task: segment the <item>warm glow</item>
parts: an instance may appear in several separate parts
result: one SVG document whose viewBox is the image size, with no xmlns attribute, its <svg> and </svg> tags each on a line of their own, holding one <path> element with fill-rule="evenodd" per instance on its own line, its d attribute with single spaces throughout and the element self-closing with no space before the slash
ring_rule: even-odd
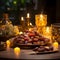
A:
<svg viewBox="0 0 60 60">
<path fill-rule="evenodd" d="M 43 28 L 43 36 L 50 39 L 50 43 L 52 43 L 51 37 L 52 39 L 52 33 L 51 29 L 52 31 L 51 27 L 47 27 L 49 26 Z"/>
<path fill-rule="evenodd" d="M 55 41 L 53 44 L 53 46 L 54 50 L 58 50 L 58 46 L 59 46 L 58 42 Z"/>
<path fill-rule="evenodd" d="M 32 23 L 29 24 L 32 26 Z"/>
<path fill-rule="evenodd" d="M 34 29 L 30 28 L 29 27 L 29 31 L 32 31 Z"/>
<path fill-rule="evenodd" d="M 50 29 L 50 27 L 46 27 L 46 32 L 49 33 Z"/>
<path fill-rule="evenodd" d="M 30 18 L 30 14 L 28 12 L 27 14 L 27 18 Z"/>
<path fill-rule="evenodd" d="M 14 50 L 15 55 L 18 56 L 20 53 L 20 48 L 19 47 L 15 47 Z"/>
<path fill-rule="evenodd" d="M 44 18 L 42 14 L 40 14 L 40 25 L 43 26 L 45 25 L 44 21 L 43 17 Z"/>
<path fill-rule="evenodd" d="M 43 16 L 44 15 L 40 14 L 40 18 L 43 18 Z"/>
<path fill-rule="evenodd" d="M 7 47 L 10 47 L 10 41 L 8 39 L 6 42 Z"/>
<path fill-rule="evenodd" d="M 35 19 L 36 21 L 35 22 L 37 27 L 44 26 L 48 25 L 47 24 L 47 15 L 43 14 L 38 14 L 40 15 L 35 15 Z M 38 27 L 38 29 L 39 29 L 39 28 Z"/>
<path fill-rule="evenodd" d="M 58 44 L 59 46 L 58 42 L 55 41 L 53 44 L 53 46 L 54 50 L 58 50 Z"/>
<path fill-rule="evenodd" d="M 21 17 L 21 21 L 24 21 L 24 19 L 25 18 Z"/>
<path fill-rule="evenodd" d="M 19 34 L 23 34 L 23 32 L 19 32 Z"/>
</svg>

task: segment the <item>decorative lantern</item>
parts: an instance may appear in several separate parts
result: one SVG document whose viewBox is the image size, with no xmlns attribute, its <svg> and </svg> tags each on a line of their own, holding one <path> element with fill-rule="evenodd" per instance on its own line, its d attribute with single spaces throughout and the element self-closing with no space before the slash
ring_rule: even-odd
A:
<svg viewBox="0 0 60 60">
<path fill-rule="evenodd" d="M 37 32 L 41 33 L 42 35 L 42 33 L 43 26 L 44 28 L 47 24 L 47 15 L 43 14 L 37 14 L 39 15 L 35 15 L 35 23 L 37 27 Z"/>
</svg>

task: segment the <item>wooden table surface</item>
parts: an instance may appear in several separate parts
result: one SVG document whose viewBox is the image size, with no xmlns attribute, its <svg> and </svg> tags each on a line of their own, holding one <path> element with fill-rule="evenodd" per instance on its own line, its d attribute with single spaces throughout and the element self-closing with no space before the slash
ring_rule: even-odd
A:
<svg viewBox="0 0 60 60">
<path fill-rule="evenodd" d="M 21 49 L 21 51 L 19 55 L 20 56 L 16 56 L 14 53 L 13 49 L 11 49 L 4 51 L 0 51 L 0 60 L 4 59 L 5 60 L 5 59 L 8 60 L 44 60 L 48 59 L 46 60 L 54 59 L 55 60 L 60 59 L 60 46 L 59 48 L 59 52 L 55 53 L 45 54 L 33 55 L 30 54 L 34 51 L 30 50 L 27 50 Z"/>
</svg>

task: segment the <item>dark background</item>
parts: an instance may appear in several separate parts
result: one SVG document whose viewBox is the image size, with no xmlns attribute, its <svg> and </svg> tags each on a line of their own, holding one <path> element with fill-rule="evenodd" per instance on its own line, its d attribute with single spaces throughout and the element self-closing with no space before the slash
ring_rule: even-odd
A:
<svg viewBox="0 0 60 60">
<path fill-rule="evenodd" d="M 35 15 L 37 14 L 44 13 L 42 14 L 47 14 L 47 17 L 48 25 L 50 25 L 57 22 L 59 23 L 60 21 L 60 0 L 0 0 L 0 20 L 4 19 L 3 18 L 2 14 L 4 13 L 8 13 L 9 14 L 9 18 L 12 22 L 14 25 L 19 25 L 20 23 L 20 17 L 22 16 L 26 17 L 26 15 L 29 11 L 31 18 L 30 19 L 34 26 L 35 24 Z"/>
</svg>

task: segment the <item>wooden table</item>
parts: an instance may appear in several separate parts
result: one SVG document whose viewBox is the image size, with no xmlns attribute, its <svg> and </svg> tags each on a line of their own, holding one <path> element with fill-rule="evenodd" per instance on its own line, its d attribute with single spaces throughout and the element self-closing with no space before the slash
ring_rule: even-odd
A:
<svg viewBox="0 0 60 60">
<path fill-rule="evenodd" d="M 16 56 L 14 53 L 13 49 L 9 49 L 11 50 L 1 51 L 0 52 L 0 60 L 4 59 L 5 60 L 5 59 L 8 60 L 48 60 L 52 59 L 56 60 L 60 59 L 60 49 L 59 52 L 55 53 L 47 54 L 33 55 L 30 55 L 30 53 L 34 51 L 30 50 L 25 50 L 21 49 L 21 52 L 19 56 Z M 60 47 L 59 46 L 59 48 L 60 48 Z"/>
</svg>

